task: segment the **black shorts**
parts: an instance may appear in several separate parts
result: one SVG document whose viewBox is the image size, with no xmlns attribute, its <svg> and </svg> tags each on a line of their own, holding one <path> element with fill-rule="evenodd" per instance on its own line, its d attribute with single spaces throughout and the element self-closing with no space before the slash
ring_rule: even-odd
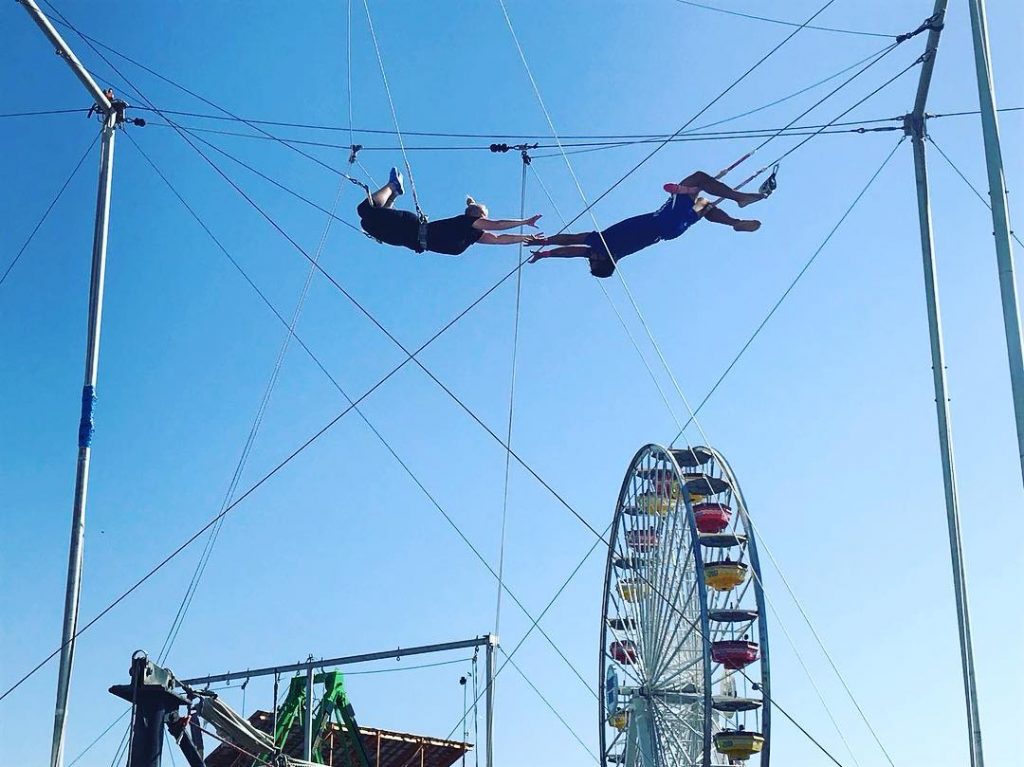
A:
<svg viewBox="0 0 1024 767">
<path fill-rule="evenodd" d="M 419 243 L 419 220 L 416 214 L 409 211 L 373 206 L 367 199 L 357 207 L 362 229 L 372 237 L 385 244 L 408 248 L 417 252 L 422 252 Z"/>
</svg>

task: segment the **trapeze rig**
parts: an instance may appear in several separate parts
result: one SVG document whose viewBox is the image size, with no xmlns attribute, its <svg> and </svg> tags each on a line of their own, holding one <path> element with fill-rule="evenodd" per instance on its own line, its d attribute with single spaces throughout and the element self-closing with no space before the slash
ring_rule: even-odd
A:
<svg viewBox="0 0 1024 767">
<path fill-rule="evenodd" d="M 486 767 L 493 767 L 493 687 L 498 639 L 492 633 L 464 640 L 325 659 L 179 680 L 172 671 L 153 662 L 141 650 L 132 656 L 129 684 L 113 685 L 109 692 L 133 704 L 128 767 L 152 767 L 160 765 L 166 732 L 191 767 L 306 767 L 316 764 L 346 764 L 355 767 L 405 767 L 415 761 L 433 767 L 449 767 L 474 747 L 471 743 L 360 727 L 339 667 L 381 660 L 472 649 L 475 658 L 481 647 L 485 650 L 484 677 L 486 757 Z M 208 687 L 213 683 L 273 676 L 274 680 L 272 711 L 257 711 L 245 719 Z M 284 701 L 277 706 L 279 688 L 283 675 L 288 679 Z M 219 745 L 207 755 L 207 739 Z"/>
</svg>

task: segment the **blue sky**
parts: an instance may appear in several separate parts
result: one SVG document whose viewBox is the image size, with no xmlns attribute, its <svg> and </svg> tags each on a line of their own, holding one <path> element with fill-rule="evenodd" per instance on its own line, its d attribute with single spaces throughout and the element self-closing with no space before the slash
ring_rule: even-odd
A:
<svg viewBox="0 0 1024 767">
<path fill-rule="evenodd" d="M 701 426 L 737 470 L 759 529 L 896 764 L 959 767 L 967 758 L 910 152 L 906 143 L 702 412 Z M 82 611 L 86 620 L 217 512 L 282 341 L 283 328 L 123 136 L 118 142 Z M 352 413 L 230 514 L 169 664 L 180 676 L 472 636 L 493 628 L 496 588 L 489 574 L 361 421 Z M 95 179 L 95 152 L 0 289 L 0 344 L 7 362 L 0 402 L 0 530 L 3 534 L 0 686 L 5 688 L 59 643 L 81 375 Z M 989 213 L 935 153 L 931 155 L 936 237 L 981 705 L 989 764 L 1009 763 L 1015 751 L 1003 728 L 1023 680 L 1004 643 L 1020 633 L 1019 553 L 990 545 L 1021 538 L 1021 494 Z M 627 260 L 621 269 L 689 401 L 699 401 L 898 140 L 898 132 L 818 137 L 784 163 L 779 193 L 758 209 L 765 226 L 753 236 L 707 225 Z M 623 471 L 641 444 L 672 439 L 675 425 L 602 293 L 579 262 L 549 262 L 524 269 L 514 448 L 598 530 L 609 522 Z M 556 128 L 563 134 L 671 133 L 790 31 L 665 0 L 548 3 L 512 0 L 508 8 Z M 78 27 L 242 116 L 346 126 L 346 3 L 62 4 Z M 496 1 L 454 4 L 370 3 L 401 125 L 407 131 L 544 134 L 549 132 Z M 488 560 L 497 562 L 505 452 L 422 373 L 410 365 L 366 401 L 364 411 Z M 323 265 L 405 344 L 415 348 L 514 266 L 516 250 L 478 247 L 457 260 L 386 249 L 335 225 L 323 251 Z M 200 552 L 193 546 L 80 639 L 66 752 L 72 759 L 124 709 L 105 689 L 125 679 L 132 650 L 157 652 Z M 168 128 L 154 125 L 131 131 L 283 315 L 291 315 L 309 264 Z M 768 567 L 775 698 L 845 764 L 853 764 L 780 627 L 789 631 L 861 766 L 886 763 L 821 655 L 774 568 Z M 76 114 L 0 120 L 6 158 L 0 264 L 5 268 L 96 131 Z M 505 563 L 507 583 L 536 615 L 593 543 L 592 535 L 523 470 L 513 466 Z M 515 286 L 509 281 L 426 350 L 422 361 L 496 431 L 505 430 Z M 324 279 L 315 278 L 297 332 L 349 392 L 363 392 L 403 356 Z M 463 713 L 458 678 L 466 664 L 353 677 L 349 687 L 363 723 L 445 736 Z M 343 409 L 341 395 L 293 344 L 241 483 L 247 488 Z M 786 95 L 879 50 L 882 39 L 805 30 L 700 119 L 724 119 Z M 468 192 L 504 217 L 519 213 L 519 159 L 478 151 L 411 151 L 418 192 L 432 218 L 456 212 Z M 89 100 L 20 8 L 10 3 L 0 27 L 0 77 L 7 112 L 84 107 Z M 512 669 L 498 680 L 497 763 L 589 764 L 592 760 Z M 668 145 L 593 210 L 601 226 L 661 204 L 660 185 L 700 167 L 713 172 L 752 147 L 749 139 Z M 603 558 L 595 553 L 541 624 L 582 674 L 595 682 Z M 0 704 L 5 758 L 37 764 L 47 758 L 56 666 L 52 663 Z M 532 634 L 516 661 L 592 750 L 597 729 L 595 700 L 541 637 Z M 973 110 L 977 104 L 966 3 L 953 2 L 947 20 L 928 111 Z M 328 208 L 338 188 L 332 174 L 277 144 L 209 134 L 206 138 Z M 392 120 L 359 2 L 353 4 L 353 103 L 356 127 L 390 129 Z M 1024 12 L 1008 3 L 991 3 L 990 24 L 1000 106 L 1024 106 L 1019 52 Z M 223 167 L 310 253 L 322 234 L 326 217 L 228 161 Z M 821 23 L 896 34 L 918 26 L 931 2 L 837 1 Z M 985 181 L 979 119 L 968 115 L 931 121 L 930 134 L 978 187 Z M 572 166 L 592 199 L 650 151 L 644 145 L 571 156 Z M 924 41 L 916 37 L 806 119 L 824 123 L 915 59 Z M 916 69 L 843 119 L 887 118 L 909 111 Z M 114 62 L 158 107 L 208 113 L 210 108 L 138 69 Z M 533 164 L 564 213 L 583 207 L 564 163 L 556 156 Z M 780 719 L 772 751 L 791 764 L 825 764 L 823 755 Z M 728 127 L 778 128 L 825 93 L 820 88 Z M 1023 176 L 1021 111 L 1001 116 L 1010 192 Z M 510 649 L 531 623 L 506 599 L 500 634 Z M 532 178 L 526 205 L 554 232 L 559 219 Z M 108 765 L 122 730 L 119 725 L 78 764 Z M 400 153 L 367 149 L 361 159 L 379 179 Z M 77 40 L 78 53 L 104 83 L 120 80 Z M 770 13 L 801 20 L 818 4 L 792 0 Z M 246 708 L 269 705 L 269 690 L 255 682 L 246 689 Z M 641 337 L 619 282 L 607 282 L 614 300 Z M 347 143 L 347 133 L 280 132 L 294 137 Z M 345 185 L 339 209 L 352 222 L 358 191 Z M 720 0 L 720 7 L 765 14 L 758 3 Z M 361 134 L 366 147 L 395 147 L 392 137 Z M 344 151 L 312 148 L 325 161 L 343 165 Z M 790 137 L 765 148 L 763 161 L 796 142 Z M 240 126 L 189 119 L 189 125 L 233 130 Z"/>
</svg>

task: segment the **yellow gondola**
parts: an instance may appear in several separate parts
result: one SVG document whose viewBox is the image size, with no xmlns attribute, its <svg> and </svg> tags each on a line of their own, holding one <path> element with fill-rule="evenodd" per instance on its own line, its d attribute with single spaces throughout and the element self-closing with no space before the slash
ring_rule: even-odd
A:
<svg viewBox="0 0 1024 767">
<path fill-rule="evenodd" d="M 624 579 L 619 581 L 617 586 L 620 596 L 627 602 L 633 603 L 637 601 L 646 594 L 646 589 L 643 584 L 639 584 L 632 580 L 628 579 Z"/>
<path fill-rule="evenodd" d="M 715 749 L 732 760 L 746 761 L 754 754 L 762 751 L 765 740 L 761 734 L 756 732 L 741 730 L 733 731 L 728 730 L 717 733 L 714 737 Z"/>
<path fill-rule="evenodd" d="M 628 725 L 629 717 L 629 712 L 625 709 L 620 708 L 611 713 L 608 718 L 608 724 L 621 732 L 625 731 Z"/>
<path fill-rule="evenodd" d="M 707 586 L 716 591 L 728 591 L 743 583 L 746 579 L 747 565 L 739 562 L 724 561 L 722 562 L 706 563 L 704 569 L 704 579 Z"/>
<path fill-rule="evenodd" d="M 656 493 L 642 493 L 637 495 L 636 501 L 638 507 L 646 513 L 652 515 L 665 516 L 674 510 L 679 500 L 678 496 L 673 496 L 663 495 Z"/>
</svg>

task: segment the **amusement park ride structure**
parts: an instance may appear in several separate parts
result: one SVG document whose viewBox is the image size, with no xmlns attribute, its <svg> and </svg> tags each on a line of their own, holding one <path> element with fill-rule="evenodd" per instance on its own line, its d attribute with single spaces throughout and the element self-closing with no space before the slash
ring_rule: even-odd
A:
<svg viewBox="0 0 1024 767">
<path fill-rule="evenodd" d="M 246 763 L 292 767 L 320 764 L 339 748 L 326 740 L 336 732 L 353 767 L 371 767 L 370 750 L 364 742 L 364 729 L 359 726 L 339 668 L 368 662 L 469 649 L 485 649 L 485 767 L 493 767 L 493 685 L 498 638 L 492 633 L 464 640 L 310 661 L 178 680 L 171 671 L 152 662 L 141 652 L 132 658 L 130 684 L 113 686 L 110 692 L 132 704 L 132 723 L 128 767 L 158 767 L 162 758 L 165 728 L 192 767 L 203 767 L 218 760 L 208 761 L 203 749 L 203 732 L 213 737 Z M 275 707 L 269 732 L 242 718 L 208 688 L 210 684 L 273 676 Z M 449 757 L 445 764 L 453 762 L 452 752 L 463 753 L 471 747 L 466 743 L 445 742 Z M 377 730 L 376 767 L 401 767 L 381 758 L 380 734 Z M 280 680 L 291 675 L 283 702 L 278 706 Z M 426 765 L 424 744 L 420 741 L 419 758 Z M 301 721 L 299 744 L 291 735 Z M 215 727 L 214 733 L 202 728 L 201 721 Z M 313 693 L 318 684 L 322 693 L 318 696 Z M 404 765 L 407 753 L 398 760 Z M 290 754 L 293 747 L 302 753 Z"/>
<path fill-rule="evenodd" d="M 606 574 L 601 653 L 601 739 L 604 764 L 712 764 L 712 745 L 727 758 L 744 758 L 760 753 L 761 765 L 768 765 L 770 709 L 766 632 L 756 549 L 742 499 L 724 459 L 709 448 L 693 448 L 718 469 L 702 475 L 726 483 L 720 488 L 697 493 L 688 474 L 705 463 L 693 464 L 680 452 L 649 445 L 634 459 L 620 495 Z M 111 101 L 33 0 L 18 0 L 88 92 L 102 119 L 100 166 L 92 256 L 87 342 L 70 547 L 50 767 L 63 767 L 67 707 L 77 635 L 94 405 L 96 391 L 115 136 L 125 119 L 123 102 Z M 925 107 L 948 0 L 936 0 L 933 16 L 927 21 L 928 38 L 913 111 L 905 117 L 904 128 L 913 144 L 938 426 L 961 652 L 972 767 L 984 767 L 964 569 L 933 242 L 925 149 L 927 118 Z M 1006 337 L 1021 467 L 1024 477 L 1024 363 L 984 0 L 966 0 L 969 5 Z M 734 492 L 742 531 L 710 533 L 701 528 L 694 498 L 715 496 Z M 757 604 L 752 608 L 719 605 L 717 584 L 745 588 Z M 488 653 L 488 767 L 492 760 L 493 656 L 496 637 L 483 637 Z M 304 757 L 310 758 L 312 714 L 309 691 L 314 669 L 338 663 L 316 662 L 307 671 Z M 133 661 L 133 683 L 119 691 L 137 703 L 148 660 Z M 688 643 L 653 643 L 653 637 L 672 626 L 690 633 Z M 731 729 L 730 717 L 753 712 L 757 729 Z M 749 558 L 705 560 L 702 552 L 733 549 Z M 740 697 L 731 686 L 739 675 L 758 696 Z M 734 637 L 737 626 L 755 627 L 760 641 Z M 144 732 L 135 736 L 141 749 L 155 724 L 137 719 Z M 707 500 L 723 508 L 703 508 L 705 520 L 724 512 L 727 501 Z M 623 564 L 641 568 L 631 582 L 619 577 Z M 663 593 L 666 583 L 686 590 L 687 600 Z M 167 690 L 154 693 L 155 706 L 174 703 Z M 656 524 L 640 529 L 634 521 L 653 512 Z M 665 559 L 654 563 L 652 553 L 667 543 L 671 545 Z M 724 617 L 731 608 L 735 614 L 715 629 L 712 616 Z M 659 582 L 645 581 L 644 568 L 657 570 Z M 712 664 L 734 672 L 713 677 Z M 732 535 L 714 546 L 707 535 Z M 654 487 L 638 491 L 641 482 L 652 482 Z M 150 663 L 151 675 L 165 673 Z M 689 680 L 681 687 L 671 686 L 684 677 Z M 641 501 L 639 492 L 654 493 Z M 153 684 L 166 686 L 167 676 Z M 626 635 L 642 629 L 647 635 Z"/>
</svg>

